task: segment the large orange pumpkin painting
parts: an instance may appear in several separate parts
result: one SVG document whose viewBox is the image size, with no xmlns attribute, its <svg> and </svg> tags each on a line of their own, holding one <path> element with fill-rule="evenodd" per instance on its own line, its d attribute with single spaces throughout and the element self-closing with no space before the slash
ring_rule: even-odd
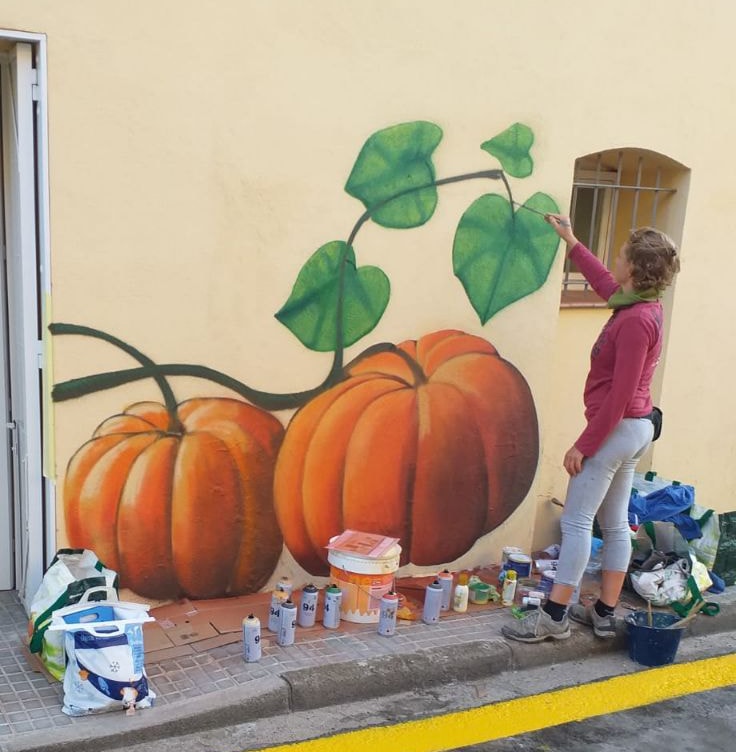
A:
<svg viewBox="0 0 736 752">
<path fill-rule="evenodd" d="M 527 494 L 535 474 L 538 457 L 538 424 L 532 395 L 523 375 L 482 338 L 451 330 L 429 334 L 416 341 L 406 341 L 392 351 L 363 355 L 347 368 L 348 378 L 312 400 L 295 415 L 287 430 L 277 464 L 274 490 L 276 511 L 286 545 L 301 566 L 314 575 L 328 573 L 325 546 L 331 537 L 349 528 L 400 537 L 404 563 L 435 565 L 452 561 L 468 551 L 479 537 L 495 528 L 515 510 Z"/>
<path fill-rule="evenodd" d="M 67 531 L 71 546 L 92 548 L 106 565 L 119 572 L 121 584 L 146 597 L 167 598 L 182 595 L 200 599 L 253 592 L 263 586 L 273 571 L 282 549 L 282 540 L 273 510 L 272 489 L 274 466 L 284 429 L 273 415 L 237 399 L 209 398 L 188 400 L 177 406 L 176 427 L 172 428 L 170 414 L 162 404 L 143 401 L 104 421 L 71 459 L 66 474 L 64 498 Z"/>
</svg>

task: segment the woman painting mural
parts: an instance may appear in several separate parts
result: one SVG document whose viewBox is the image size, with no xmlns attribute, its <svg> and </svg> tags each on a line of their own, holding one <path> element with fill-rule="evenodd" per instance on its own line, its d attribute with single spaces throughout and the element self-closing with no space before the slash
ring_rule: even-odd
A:
<svg viewBox="0 0 736 752">
<path fill-rule="evenodd" d="M 531 611 L 515 625 L 502 628 L 505 637 L 524 642 L 538 642 L 548 638 L 565 639 L 570 636 L 569 619 L 591 626 L 598 638 L 615 636 L 614 610 L 620 595 L 631 554 L 628 505 L 635 466 L 653 438 L 651 383 L 661 352 L 663 336 L 663 307 L 659 299 L 679 268 L 676 245 L 664 234 L 647 226 L 632 232 L 617 257 L 613 274 L 574 236 L 569 218 L 552 214 L 545 217 L 566 243 L 569 256 L 599 296 L 614 310 L 593 347 L 584 393 L 586 428 L 565 455 L 563 465 L 570 476 L 565 506 L 561 519 L 562 540 L 555 584 L 543 609 Z M 601 593 L 593 606 L 572 605 L 568 613 L 567 604 L 584 571 L 590 552 L 593 521 L 596 516 L 603 535 Z"/>
</svg>

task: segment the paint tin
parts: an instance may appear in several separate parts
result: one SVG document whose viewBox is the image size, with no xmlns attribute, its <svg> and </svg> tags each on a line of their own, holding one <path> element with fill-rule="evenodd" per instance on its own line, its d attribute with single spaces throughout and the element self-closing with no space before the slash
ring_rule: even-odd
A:
<svg viewBox="0 0 736 752">
<path fill-rule="evenodd" d="M 333 583 L 325 590 L 325 600 L 323 614 L 323 627 L 330 629 L 335 629 L 339 627 L 340 621 L 340 612 L 342 597 L 342 591 L 337 585 Z"/>
<path fill-rule="evenodd" d="M 518 578 L 526 578 L 530 576 L 531 572 L 531 557 L 522 553 L 510 553 L 505 569 L 516 571 Z"/>
<path fill-rule="evenodd" d="M 544 592 L 546 597 L 550 592 L 556 580 L 557 572 L 556 570 L 548 570 L 543 572 L 541 577 L 540 584 L 540 590 Z"/>
<path fill-rule="evenodd" d="M 491 589 L 489 584 L 482 582 L 478 582 L 469 587 L 469 599 L 471 603 L 481 605 L 487 604 L 489 602 Z"/>
<path fill-rule="evenodd" d="M 281 613 L 280 618 L 280 623 L 277 641 L 280 646 L 288 646 L 294 644 L 297 618 L 297 605 L 288 599 L 282 603 L 280 609 Z"/>
<path fill-rule="evenodd" d="M 243 642 L 243 657 L 246 662 L 257 662 L 261 657 L 261 627 L 259 619 L 252 614 L 242 620 Z"/>
<path fill-rule="evenodd" d="M 502 555 L 501 560 L 502 566 L 507 564 L 511 554 L 521 554 L 524 552 L 520 548 L 512 546 L 505 546 L 502 550 Z"/>
<path fill-rule="evenodd" d="M 541 599 L 537 597 L 532 597 L 529 596 L 522 598 L 522 606 L 530 606 L 538 608 L 541 606 Z"/>
<path fill-rule="evenodd" d="M 300 603 L 298 618 L 298 625 L 301 627 L 309 627 L 314 626 L 316 619 L 316 615 L 318 599 L 318 589 L 311 583 L 303 588 Z"/>
<path fill-rule="evenodd" d="M 281 605 L 288 599 L 288 595 L 283 591 L 277 589 L 272 592 L 271 601 L 269 611 L 269 615 L 267 627 L 270 632 L 278 633 L 280 627 L 281 609 Z"/>
<path fill-rule="evenodd" d="M 436 579 L 428 585 L 425 591 L 425 595 L 422 619 L 425 624 L 435 624 L 439 622 L 440 618 L 443 589 L 440 580 Z"/>
<path fill-rule="evenodd" d="M 443 592 L 441 602 L 441 611 L 448 611 L 451 605 L 453 588 L 453 575 L 446 569 L 438 574 L 438 579 L 442 587 Z"/>
<path fill-rule="evenodd" d="M 293 584 L 289 577 L 283 575 L 276 584 L 276 589 L 285 592 L 290 598 L 293 592 Z"/>
<path fill-rule="evenodd" d="M 399 596 L 395 592 L 391 591 L 381 597 L 378 627 L 378 634 L 384 636 L 391 636 L 395 635 L 397 617 L 397 613 L 399 605 Z"/>
</svg>

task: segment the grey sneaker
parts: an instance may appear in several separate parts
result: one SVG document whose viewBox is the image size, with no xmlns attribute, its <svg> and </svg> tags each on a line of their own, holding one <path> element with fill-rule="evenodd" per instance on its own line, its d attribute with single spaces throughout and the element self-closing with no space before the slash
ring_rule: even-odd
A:
<svg viewBox="0 0 736 752">
<path fill-rule="evenodd" d="M 536 643 L 549 638 L 559 640 L 570 638 L 571 634 L 567 615 L 559 622 L 554 621 L 543 609 L 536 609 L 529 612 L 514 625 L 502 627 L 502 633 L 506 638 L 517 641 L 529 643 Z"/>
<path fill-rule="evenodd" d="M 581 604 L 574 604 L 568 610 L 569 618 L 576 622 L 592 627 L 595 635 L 600 638 L 612 638 L 616 636 L 616 616 L 610 616 L 602 617 L 597 614 L 593 605 L 585 606 Z"/>
</svg>

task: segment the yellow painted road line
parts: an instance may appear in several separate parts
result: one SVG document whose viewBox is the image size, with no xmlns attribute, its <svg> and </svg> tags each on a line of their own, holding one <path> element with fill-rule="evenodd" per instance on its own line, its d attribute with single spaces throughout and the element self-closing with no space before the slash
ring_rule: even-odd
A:
<svg viewBox="0 0 736 752">
<path fill-rule="evenodd" d="M 437 752 L 518 735 L 574 721 L 648 705 L 686 695 L 736 684 L 736 653 L 725 656 L 657 668 L 537 695 L 492 704 L 458 712 L 386 726 L 380 726 L 342 733 L 332 736 L 268 748 L 268 752 L 339 752 L 380 749 L 384 752 Z"/>
</svg>

